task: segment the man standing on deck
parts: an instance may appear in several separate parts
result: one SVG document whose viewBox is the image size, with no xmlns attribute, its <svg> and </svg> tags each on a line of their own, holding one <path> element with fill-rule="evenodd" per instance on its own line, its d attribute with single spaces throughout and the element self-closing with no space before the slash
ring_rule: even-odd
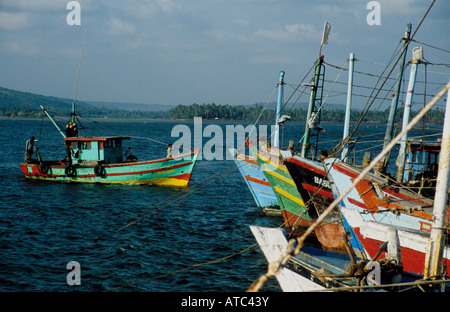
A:
<svg viewBox="0 0 450 312">
<path fill-rule="evenodd" d="M 26 149 L 25 156 L 25 160 L 29 163 L 31 162 L 31 158 L 33 154 L 34 146 L 34 142 L 38 142 L 40 140 L 35 140 L 35 138 L 33 135 L 26 143 Z"/>
<path fill-rule="evenodd" d="M 171 158 L 173 157 L 172 152 L 172 144 L 168 144 L 167 154 L 166 158 Z"/>
</svg>

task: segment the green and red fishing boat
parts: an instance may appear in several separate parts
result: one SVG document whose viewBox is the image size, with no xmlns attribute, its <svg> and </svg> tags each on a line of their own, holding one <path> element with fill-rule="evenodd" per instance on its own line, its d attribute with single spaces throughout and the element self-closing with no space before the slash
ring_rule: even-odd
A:
<svg viewBox="0 0 450 312">
<path fill-rule="evenodd" d="M 191 151 L 192 152 L 159 159 L 141 161 L 124 158 L 123 141 L 131 138 L 123 136 L 79 137 L 75 120 L 74 104 L 72 110 L 72 116 L 66 130 L 62 130 L 47 111 L 41 106 L 44 112 L 51 120 L 63 137 L 67 154 L 60 160 L 42 160 L 39 149 L 35 147 L 36 159 L 31 159 L 19 165 L 26 179 L 73 182 L 99 183 L 145 184 L 184 187 L 188 185 L 200 150 Z"/>
</svg>

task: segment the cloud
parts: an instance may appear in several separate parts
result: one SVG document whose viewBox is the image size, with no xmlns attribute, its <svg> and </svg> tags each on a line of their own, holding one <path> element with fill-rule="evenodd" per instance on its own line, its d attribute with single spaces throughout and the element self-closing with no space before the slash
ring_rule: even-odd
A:
<svg viewBox="0 0 450 312">
<path fill-rule="evenodd" d="M 44 11 L 46 12 L 51 11 L 64 10 L 69 0 L 38 0 L 40 1 L 32 0 L 0 0 L 0 5 L 4 8 L 12 10 L 29 11 Z"/>
<path fill-rule="evenodd" d="M 131 35 L 135 34 L 136 30 L 133 24 L 126 22 L 123 21 L 117 18 L 110 18 L 106 26 L 107 31 L 110 35 L 114 36 Z"/>
<path fill-rule="evenodd" d="M 303 40 L 307 40 L 313 38 L 317 38 L 321 33 L 315 29 L 313 25 L 309 24 L 291 24 L 289 25 L 285 25 L 284 30 L 280 29 L 276 30 L 268 29 L 260 29 L 255 32 L 255 36 L 262 37 L 272 40 L 280 41 Z"/>
<path fill-rule="evenodd" d="M 424 1 L 410 0 L 394 0 L 396 1 L 388 0 L 378 0 L 381 10 L 381 14 L 393 15 L 401 17 L 406 16 L 412 16 L 424 14 L 426 8 L 430 4 L 425 4 Z"/>
<path fill-rule="evenodd" d="M 28 26 L 29 22 L 29 21 L 28 17 L 26 13 L 16 13 L 4 12 L 0 12 L 0 28 L 8 30 L 19 30 L 24 28 Z"/>
</svg>

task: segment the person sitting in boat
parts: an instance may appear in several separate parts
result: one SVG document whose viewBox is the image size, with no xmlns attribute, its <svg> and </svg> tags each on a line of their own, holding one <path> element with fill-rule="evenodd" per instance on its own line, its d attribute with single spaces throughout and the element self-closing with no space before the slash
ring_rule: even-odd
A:
<svg viewBox="0 0 450 312">
<path fill-rule="evenodd" d="M 33 136 L 28 140 L 27 139 L 26 144 L 25 161 L 26 159 L 27 163 L 31 163 L 31 158 L 33 154 L 34 150 L 34 142 L 38 142 L 40 140 L 35 140 L 35 137 Z"/>
<path fill-rule="evenodd" d="M 137 157 L 132 154 L 132 151 L 130 146 L 126 151 L 125 154 L 126 161 L 137 161 Z"/>
<path fill-rule="evenodd" d="M 329 154 L 328 151 L 324 150 L 320 150 L 320 159 L 323 160 L 329 158 Z"/>
<path fill-rule="evenodd" d="M 173 157 L 172 152 L 172 144 L 168 144 L 167 154 L 166 158 L 171 158 Z"/>
</svg>

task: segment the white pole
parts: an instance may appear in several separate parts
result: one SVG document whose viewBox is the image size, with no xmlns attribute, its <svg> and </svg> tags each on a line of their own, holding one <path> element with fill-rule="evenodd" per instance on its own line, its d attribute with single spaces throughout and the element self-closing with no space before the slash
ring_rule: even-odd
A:
<svg viewBox="0 0 450 312">
<path fill-rule="evenodd" d="M 435 197 L 434 201 L 433 222 L 430 238 L 430 244 L 427 254 L 424 272 L 424 278 L 436 276 L 442 274 L 442 261 L 444 242 L 444 236 L 445 218 L 446 214 L 449 184 L 450 168 L 450 106 L 449 102 L 450 98 L 450 89 L 447 94 L 447 99 L 445 115 L 441 149 L 440 155 Z"/>
<path fill-rule="evenodd" d="M 351 108 L 352 94 L 353 74 L 354 54 L 350 52 L 350 57 L 348 83 L 347 99 L 346 108 L 345 119 L 344 128 L 343 139 L 345 140 L 347 137 L 349 133 L 350 114 Z M 348 156 L 347 157 L 348 147 L 348 142 L 347 142 L 344 147 L 341 156 L 342 161 L 347 162 Z"/>
</svg>

